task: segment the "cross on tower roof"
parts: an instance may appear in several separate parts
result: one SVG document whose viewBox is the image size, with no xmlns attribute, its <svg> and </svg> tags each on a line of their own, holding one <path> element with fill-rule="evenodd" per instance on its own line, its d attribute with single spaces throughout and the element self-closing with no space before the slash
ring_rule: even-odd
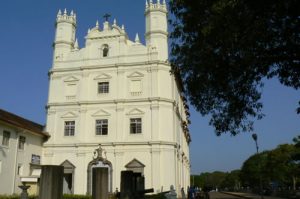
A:
<svg viewBox="0 0 300 199">
<path fill-rule="evenodd" d="M 105 21 L 108 21 L 108 18 L 112 16 L 111 15 L 107 13 L 102 17 L 105 18 Z"/>
</svg>

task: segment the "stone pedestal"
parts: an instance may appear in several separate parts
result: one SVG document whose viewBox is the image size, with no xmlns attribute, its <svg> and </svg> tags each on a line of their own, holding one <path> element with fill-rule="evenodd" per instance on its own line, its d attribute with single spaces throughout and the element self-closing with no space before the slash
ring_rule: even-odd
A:
<svg viewBox="0 0 300 199">
<path fill-rule="evenodd" d="M 92 199 L 108 199 L 108 183 L 109 185 L 108 178 L 108 168 L 93 168 L 92 171 Z"/>
<path fill-rule="evenodd" d="M 31 188 L 29 187 L 31 186 L 27 186 L 24 184 L 20 186 L 18 186 L 21 190 L 22 188 L 21 196 L 20 194 L 20 199 L 28 199 L 29 198 L 28 195 L 27 189 Z"/>
<path fill-rule="evenodd" d="M 40 184 L 39 199 L 62 199 L 63 193 L 63 178 L 64 168 L 63 166 L 49 165 L 46 165 L 42 166 L 42 171 L 40 180 Z"/>
</svg>

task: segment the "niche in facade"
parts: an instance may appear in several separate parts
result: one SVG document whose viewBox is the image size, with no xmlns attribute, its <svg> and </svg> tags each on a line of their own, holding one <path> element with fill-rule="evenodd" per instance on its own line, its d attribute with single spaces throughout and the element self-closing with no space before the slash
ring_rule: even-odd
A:
<svg viewBox="0 0 300 199">
<path fill-rule="evenodd" d="M 102 47 L 102 56 L 104 57 L 108 57 L 109 53 L 109 46 L 106 44 L 105 43 Z"/>
</svg>

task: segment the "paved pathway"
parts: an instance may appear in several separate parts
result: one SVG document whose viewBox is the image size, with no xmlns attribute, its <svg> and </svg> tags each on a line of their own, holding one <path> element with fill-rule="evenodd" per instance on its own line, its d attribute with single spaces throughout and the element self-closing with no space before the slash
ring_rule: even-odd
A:
<svg viewBox="0 0 300 199">
<path fill-rule="evenodd" d="M 261 196 L 249 193 L 245 193 L 231 192 L 223 192 L 224 194 L 233 196 L 237 196 L 241 198 L 256 199 L 261 199 Z M 262 197 L 265 199 L 282 199 L 284 198 L 273 197 L 267 196 Z"/>
<path fill-rule="evenodd" d="M 210 195 L 210 199 L 241 199 L 241 197 L 235 196 L 231 194 L 226 194 L 219 192 L 210 192 L 209 195 Z"/>
</svg>

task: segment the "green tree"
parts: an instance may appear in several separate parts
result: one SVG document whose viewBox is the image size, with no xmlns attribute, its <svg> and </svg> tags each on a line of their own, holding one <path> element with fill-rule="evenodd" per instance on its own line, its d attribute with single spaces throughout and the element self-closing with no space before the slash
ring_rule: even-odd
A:
<svg viewBox="0 0 300 199">
<path fill-rule="evenodd" d="M 219 188 L 226 177 L 227 175 L 227 173 L 219 171 L 215 171 L 210 173 L 209 172 L 205 172 L 200 174 L 199 178 L 200 186 L 198 187 L 205 187 L 205 186 L 213 188 L 213 189 L 218 188 Z"/>
<path fill-rule="evenodd" d="M 295 147 L 296 150 L 292 158 L 293 158 L 294 161 L 299 163 L 300 159 L 300 136 L 298 136 L 293 139 L 293 140 Z"/>
<path fill-rule="evenodd" d="M 245 161 L 242 167 L 241 172 L 241 179 L 244 185 L 248 186 L 253 187 L 258 184 L 261 176 L 264 186 L 268 186 L 272 182 L 276 182 L 285 187 L 292 186 L 295 191 L 296 185 L 299 179 L 300 171 L 298 162 L 294 160 L 295 154 L 299 154 L 300 150 L 295 145 L 291 144 L 283 144 L 272 150 L 263 152 L 252 156 Z"/>
<path fill-rule="evenodd" d="M 260 180 L 262 180 L 263 184 L 268 184 L 268 182 L 270 182 L 268 174 L 266 167 L 267 160 L 269 151 L 264 151 L 264 152 L 257 154 L 253 155 L 246 160 L 243 164 L 241 170 L 240 177 L 243 185 L 247 187 L 258 188 Z"/>
<path fill-rule="evenodd" d="M 184 90 L 191 103 L 201 114 L 211 116 L 210 123 L 215 129 L 217 136 L 228 131 L 234 136 L 242 131 L 253 131 L 253 121 L 262 118 L 261 88 L 265 78 L 277 77 L 282 84 L 296 89 L 300 89 L 300 17 L 300 0 L 280 0 L 276 1 L 268 0 L 262 1 L 256 0 L 170 0 L 171 19 L 170 23 L 173 28 L 170 36 L 172 40 L 171 61 L 175 72 L 179 71 L 183 80 Z"/>
<path fill-rule="evenodd" d="M 205 184 L 204 180 L 205 179 L 200 177 L 202 176 L 198 175 L 191 175 L 190 180 L 190 184 L 195 186 L 198 187 L 204 187 L 204 182 Z"/>
<path fill-rule="evenodd" d="M 298 136 L 293 139 L 295 150 L 292 156 L 292 161 L 294 164 L 294 173 L 298 174 L 297 175 L 297 177 L 293 183 L 293 188 L 295 188 L 295 184 L 299 181 L 300 173 L 300 136 Z"/>
<path fill-rule="evenodd" d="M 226 175 L 225 179 L 222 182 L 220 186 L 220 188 L 225 189 L 227 189 L 231 191 L 236 191 L 240 189 L 241 188 L 240 171 L 241 170 L 234 170 L 232 171 Z"/>
<path fill-rule="evenodd" d="M 299 172 L 297 172 L 297 164 L 292 160 L 294 153 L 295 155 L 296 150 L 295 146 L 290 144 L 283 144 L 285 145 L 280 145 L 275 149 L 269 152 L 266 164 L 266 170 L 271 181 L 275 181 L 280 182 L 287 185 L 292 185 L 294 190 L 296 189 L 297 176 L 299 175 Z"/>
</svg>

